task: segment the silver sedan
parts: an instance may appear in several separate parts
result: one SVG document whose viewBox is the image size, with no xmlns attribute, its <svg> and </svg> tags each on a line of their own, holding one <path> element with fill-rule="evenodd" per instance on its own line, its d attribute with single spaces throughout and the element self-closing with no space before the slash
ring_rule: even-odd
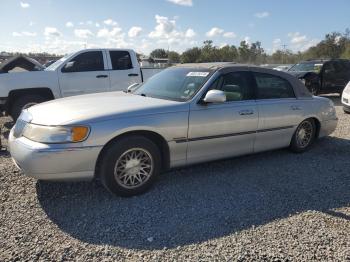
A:
<svg viewBox="0 0 350 262">
<path fill-rule="evenodd" d="M 263 68 L 237 65 L 218 65 L 195 64 L 170 68 L 156 75 L 143 84 L 132 88 L 132 92 L 112 92 L 72 97 L 53 101 L 34 106 L 22 112 L 9 137 L 9 148 L 15 163 L 26 175 L 43 180 L 77 180 L 99 178 L 109 191 L 122 196 L 129 196 L 143 193 L 150 187 L 161 172 L 168 169 L 208 161 L 287 147 L 294 152 L 302 152 L 309 149 L 316 139 L 330 134 L 336 129 L 337 119 L 333 103 L 327 98 L 312 96 L 298 79 L 285 73 Z"/>
</svg>

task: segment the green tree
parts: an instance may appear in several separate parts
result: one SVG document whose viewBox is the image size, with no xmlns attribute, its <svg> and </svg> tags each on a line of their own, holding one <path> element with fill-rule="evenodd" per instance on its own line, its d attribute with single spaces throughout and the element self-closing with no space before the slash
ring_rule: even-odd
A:
<svg viewBox="0 0 350 262">
<path fill-rule="evenodd" d="M 168 54 L 166 50 L 164 49 L 157 49 L 153 50 L 150 54 L 150 57 L 155 58 L 168 58 Z"/>
<path fill-rule="evenodd" d="M 180 63 L 181 60 L 180 55 L 180 54 L 174 51 L 169 51 L 168 53 L 169 63 Z"/>
<path fill-rule="evenodd" d="M 181 58 L 181 62 L 184 63 L 194 63 L 199 62 L 199 61 L 201 54 L 201 49 L 197 47 L 192 48 L 188 49 L 182 53 Z"/>
</svg>

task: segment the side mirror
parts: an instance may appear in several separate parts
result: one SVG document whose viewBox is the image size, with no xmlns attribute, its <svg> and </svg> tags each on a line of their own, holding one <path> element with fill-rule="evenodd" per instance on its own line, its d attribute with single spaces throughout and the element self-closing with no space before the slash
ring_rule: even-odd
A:
<svg viewBox="0 0 350 262">
<path fill-rule="evenodd" d="M 226 96 L 224 92 L 220 90 L 212 90 L 208 91 L 204 99 L 202 100 L 206 103 L 221 103 L 226 102 Z"/>
<path fill-rule="evenodd" d="M 69 61 L 71 62 L 67 62 L 63 68 L 63 72 L 69 72 L 73 71 L 75 63 L 75 61 Z"/>
<path fill-rule="evenodd" d="M 127 89 L 127 93 L 132 93 L 137 87 L 138 85 L 139 87 L 139 83 L 134 83 L 130 85 Z"/>
</svg>

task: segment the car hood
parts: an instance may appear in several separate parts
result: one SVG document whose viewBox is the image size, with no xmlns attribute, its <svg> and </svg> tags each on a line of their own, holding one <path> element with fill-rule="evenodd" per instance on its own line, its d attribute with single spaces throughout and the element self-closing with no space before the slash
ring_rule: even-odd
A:
<svg viewBox="0 0 350 262">
<path fill-rule="evenodd" d="M 182 111 L 188 109 L 188 107 L 185 103 L 135 95 L 129 93 L 119 92 L 107 92 L 103 93 L 84 95 L 65 98 L 46 102 L 29 108 L 28 111 L 31 116 L 31 122 L 35 124 L 46 125 L 66 125 L 78 123 L 89 123 L 99 121 L 103 121 L 119 117 L 131 117 L 151 114 L 171 112 Z"/>
</svg>

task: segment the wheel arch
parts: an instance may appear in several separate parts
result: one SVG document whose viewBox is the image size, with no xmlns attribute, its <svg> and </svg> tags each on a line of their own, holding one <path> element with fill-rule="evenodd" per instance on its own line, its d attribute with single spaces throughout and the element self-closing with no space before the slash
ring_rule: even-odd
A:
<svg viewBox="0 0 350 262">
<path fill-rule="evenodd" d="M 107 142 L 103 147 L 98 156 L 95 167 L 95 177 L 99 177 L 99 173 L 102 160 L 104 154 L 108 147 L 120 139 L 124 138 L 124 137 L 136 135 L 145 137 L 149 139 L 156 144 L 160 151 L 162 160 L 162 170 L 166 170 L 169 169 L 170 165 L 170 151 L 169 146 L 166 140 L 163 136 L 156 132 L 147 130 L 136 130 L 132 131 L 128 131 L 118 135 Z"/>
<path fill-rule="evenodd" d="M 38 87 L 36 88 L 16 89 L 9 92 L 8 98 L 6 106 L 7 111 L 10 111 L 15 100 L 20 97 L 22 96 L 29 95 L 39 95 L 47 99 L 47 100 L 51 100 L 54 99 L 54 95 L 51 89 L 47 87 Z"/>
</svg>

